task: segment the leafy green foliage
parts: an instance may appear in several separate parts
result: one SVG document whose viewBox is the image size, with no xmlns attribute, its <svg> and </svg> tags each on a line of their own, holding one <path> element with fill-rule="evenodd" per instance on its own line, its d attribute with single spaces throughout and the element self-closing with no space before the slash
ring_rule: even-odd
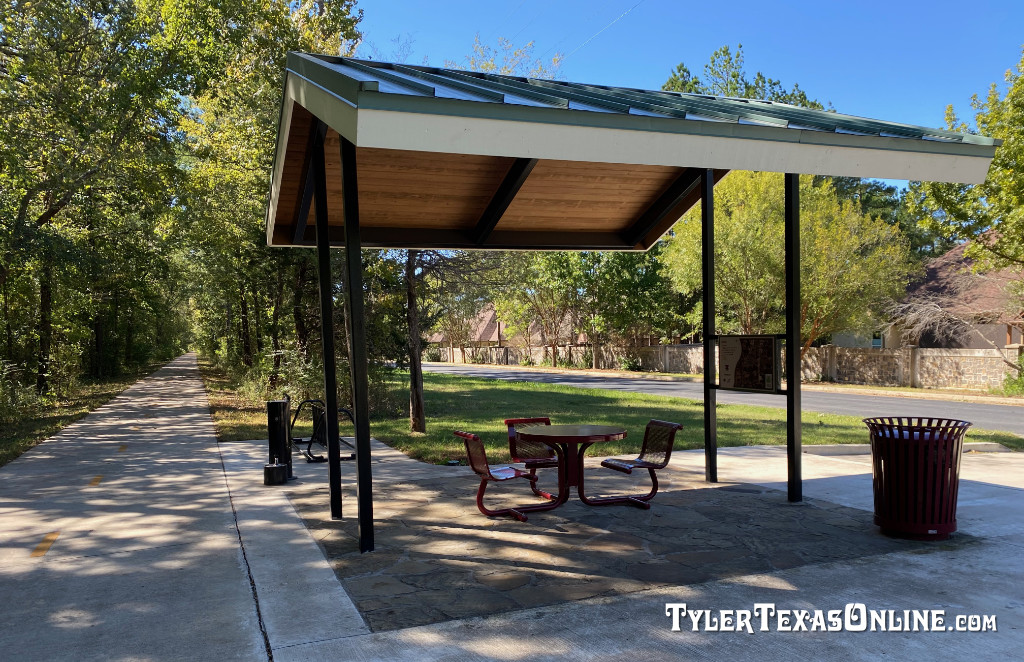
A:
<svg viewBox="0 0 1024 662">
<path fill-rule="evenodd" d="M 1017 369 L 1008 373 L 1004 380 L 1003 388 L 1005 395 L 1024 396 L 1024 359 L 1017 361 Z"/>
<path fill-rule="evenodd" d="M 37 391 L 67 391 L 81 369 L 93 375 L 113 374 L 182 348 L 182 300 L 174 285 L 177 248 L 158 232 L 181 178 L 176 158 L 183 99 L 206 86 L 205 71 L 216 67 L 221 38 L 230 43 L 233 30 L 222 13 L 238 7 L 230 3 L 100 1 L 56 2 L 18 2 L 0 17 L 0 149 L 0 279 L 5 317 L 4 358 L 25 367 L 23 376 L 34 374 Z M 203 33 L 190 29 L 202 23 Z"/>
<path fill-rule="evenodd" d="M 922 194 L 920 183 L 912 182 L 908 189 L 901 189 L 880 181 L 848 177 L 815 177 L 816 183 L 829 182 L 839 198 L 857 203 L 864 214 L 882 219 L 891 225 L 897 226 L 907 240 L 910 251 L 920 261 L 943 254 L 953 246 L 953 242 L 934 228 L 921 223 L 918 200 Z"/>
<path fill-rule="evenodd" d="M 115 375 L 179 352 L 191 341 L 229 366 L 251 370 L 265 391 L 282 380 L 282 362 L 299 357 L 308 369 L 316 364 L 308 351 L 315 342 L 315 281 L 310 254 L 268 250 L 263 244 L 263 210 L 281 100 L 281 73 L 288 50 L 346 53 L 358 41 L 360 13 L 352 0 L 335 2 L 258 0 L 254 2 L 194 0 L 43 1 L 10 3 L 0 17 L 0 232 L 0 295 L 4 311 L 0 353 L 22 385 L 34 381 L 38 392 L 70 393 L 79 375 Z M 309 370 L 285 366 L 299 382 Z"/>
<path fill-rule="evenodd" d="M 974 129 L 961 121 L 951 106 L 947 108 L 946 117 L 948 129 L 998 138 L 1004 142 L 997 149 L 986 181 L 979 185 L 924 183 L 920 185 L 920 195 L 915 200 L 922 215 L 924 226 L 957 241 L 973 240 L 968 255 L 980 260 L 983 267 L 1024 266 L 1024 123 L 1024 52 L 1021 61 L 1005 73 L 1006 93 L 1001 97 L 997 85 L 993 83 L 984 99 L 974 96 L 972 105 L 976 112 Z"/>
<path fill-rule="evenodd" d="M 810 177 L 801 178 L 801 335 L 805 345 L 837 331 L 871 328 L 873 312 L 878 313 L 887 301 L 903 292 L 913 268 L 906 245 L 897 227 L 863 214 L 854 202 L 840 200 L 828 182 L 814 186 Z M 716 186 L 715 203 L 716 315 L 718 330 L 725 333 L 780 333 L 784 327 L 784 196 L 782 175 L 768 173 L 734 172 Z M 676 289 L 692 296 L 702 290 L 700 212 L 696 208 L 675 225 L 664 259 Z M 692 313 L 695 325 L 701 314 L 698 306 Z"/>
<path fill-rule="evenodd" d="M 553 346 L 575 343 L 581 333 L 593 344 L 603 344 L 611 341 L 634 345 L 651 336 L 671 336 L 682 327 L 686 303 L 673 292 L 660 258 L 660 245 L 647 252 L 562 252 L 510 253 L 501 266 L 502 284 L 492 291 L 499 317 L 507 326 L 509 336 L 526 338 L 530 329 L 539 330 L 545 344 Z"/>
</svg>

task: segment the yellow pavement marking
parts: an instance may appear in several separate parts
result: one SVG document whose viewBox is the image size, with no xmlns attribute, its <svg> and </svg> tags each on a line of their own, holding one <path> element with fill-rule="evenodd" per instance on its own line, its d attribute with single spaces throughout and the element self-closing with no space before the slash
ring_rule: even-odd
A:
<svg viewBox="0 0 1024 662">
<path fill-rule="evenodd" d="M 88 486 L 95 486 L 99 485 L 103 478 L 103 475 L 96 475 L 91 481 Z"/>
<path fill-rule="evenodd" d="M 46 554 L 52 545 L 60 535 L 60 531 L 56 531 L 47 534 L 39 545 L 33 551 L 30 556 L 33 557 L 40 557 Z"/>
<path fill-rule="evenodd" d="M 118 452 L 123 452 L 125 451 L 127 447 L 126 444 L 121 444 L 118 450 Z"/>
</svg>

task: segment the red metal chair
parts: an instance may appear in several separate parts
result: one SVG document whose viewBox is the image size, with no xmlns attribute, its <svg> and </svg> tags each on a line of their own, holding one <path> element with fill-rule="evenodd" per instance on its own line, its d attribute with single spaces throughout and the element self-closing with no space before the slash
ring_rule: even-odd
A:
<svg viewBox="0 0 1024 662">
<path fill-rule="evenodd" d="M 516 435 L 516 426 L 536 425 L 538 424 L 551 425 L 550 419 L 545 417 L 505 419 L 504 422 L 508 429 L 509 447 L 513 463 L 523 463 L 530 474 L 535 476 L 538 468 L 559 468 L 558 457 L 553 448 L 542 443 L 517 440 Z M 557 497 L 536 487 L 536 481 L 531 481 L 531 487 L 536 495 L 549 499 L 553 499 Z"/>
<path fill-rule="evenodd" d="M 622 460 L 611 458 L 602 461 L 601 466 L 628 474 L 632 473 L 633 469 L 648 469 L 652 483 L 652 489 L 646 495 L 631 495 L 589 498 L 585 496 L 582 475 L 578 490 L 580 500 L 589 505 L 608 505 L 618 503 L 624 503 L 645 509 L 651 508 L 649 502 L 660 488 L 655 471 L 667 467 L 673 447 L 675 434 L 683 427 L 676 423 L 651 419 L 646 428 L 642 449 L 639 457 L 633 460 Z"/>
<path fill-rule="evenodd" d="M 511 515 L 521 522 L 527 521 L 527 517 L 523 512 L 547 508 L 547 504 L 541 504 L 542 508 L 534 506 L 525 506 L 495 510 L 488 509 L 484 506 L 483 499 L 488 482 L 492 481 L 499 482 L 520 478 L 528 480 L 532 485 L 537 479 L 536 475 L 509 466 L 489 466 L 483 444 L 477 435 L 461 431 L 454 431 L 455 436 L 462 438 L 465 444 L 469 464 L 476 474 L 482 479 L 477 492 L 477 506 L 482 513 L 489 516 Z"/>
</svg>

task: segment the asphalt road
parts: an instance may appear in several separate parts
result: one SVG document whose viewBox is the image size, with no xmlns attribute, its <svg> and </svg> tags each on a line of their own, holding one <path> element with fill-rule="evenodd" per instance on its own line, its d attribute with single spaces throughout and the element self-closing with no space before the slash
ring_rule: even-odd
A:
<svg viewBox="0 0 1024 662">
<path fill-rule="evenodd" d="M 861 417 L 886 416 L 915 416 L 953 418 L 972 422 L 978 429 L 1008 431 L 1024 437 L 1024 407 L 1020 406 L 924 399 L 900 396 L 849 394 L 803 390 L 802 395 L 802 408 L 806 411 L 851 415 Z M 606 377 L 498 368 L 471 364 L 433 364 L 423 366 L 426 371 L 439 372 L 513 381 L 532 381 L 588 388 L 597 388 L 685 398 L 699 401 L 703 401 L 703 384 L 698 382 L 662 381 L 638 378 Z M 785 396 L 719 391 L 718 398 L 719 403 L 756 405 L 785 408 Z"/>
</svg>

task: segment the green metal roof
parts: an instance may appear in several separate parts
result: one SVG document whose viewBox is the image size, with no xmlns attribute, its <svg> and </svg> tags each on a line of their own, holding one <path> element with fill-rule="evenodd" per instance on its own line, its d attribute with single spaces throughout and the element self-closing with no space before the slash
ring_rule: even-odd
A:
<svg viewBox="0 0 1024 662">
<path fill-rule="evenodd" d="M 668 118 L 693 122 L 740 124 L 862 136 L 875 136 L 982 146 L 998 146 L 1002 141 L 988 137 L 804 108 L 778 102 L 598 85 L 380 62 L 351 58 L 291 53 L 288 59 L 288 69 L 355 102 L 369 102 L 361 92 L 376 92 L 384 96 L 398 95 L 442 101 L 467 101 L 491 105 L 492 109 L 477 108 L 476 112 L 486 116 L 512 107 L 556 109 L 616 115 Z M 453 106 L 437 104 L 439 109 Z"/>
</svg>

